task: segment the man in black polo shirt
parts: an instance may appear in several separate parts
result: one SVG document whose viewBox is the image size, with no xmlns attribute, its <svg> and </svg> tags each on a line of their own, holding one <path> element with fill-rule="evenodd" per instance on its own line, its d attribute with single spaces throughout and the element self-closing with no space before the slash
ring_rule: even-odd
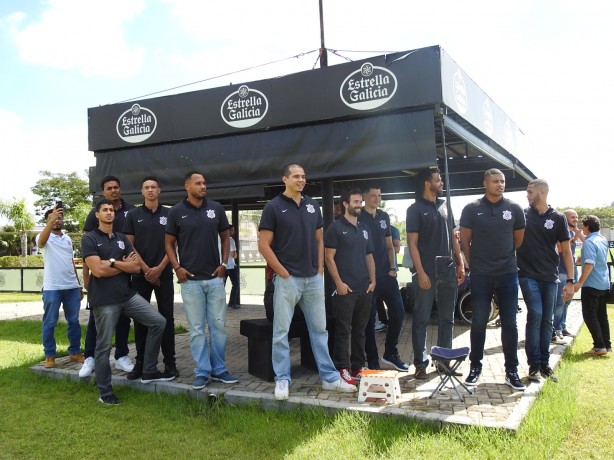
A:
<svg viewBox="0 0 614 460">
<path fill-rule="evenodd" d="M 212 380 L 229 384 L 238 382 L 238 378 L 227 371 L 225 360 L 225 354 L 227 342 L 227 331 L 225 326 L 226 310 L 226 294 L 224 284 L 224 278 L 227 264 L 223 262 L 229 258 L 229 225 L 224 209 L 220 203 L 206 198 L 206 182 L 203 172 L 191 171 L 185 175 L 184 184 L 188 196 L 169 210 L 165 239 L 165 247 L 166 253 L 180 283 L 184 309 L 190 332 L 190 348 L 196 365 L 195 372 L 196 377 L 192 385 L 195 390 L 203 389 Z M 221 242 L 221 261 L 218 243 L 218 235 Z M 205 333 L 206 327 L 209 331 L 210 345 Z"/>
<path fill-rule="evenodd" d="M 525 342 L 525 349 L 529 366 L 529 379 L 539 381 L 540 377 L 549 378 L 556 382 L 557 378 L 549 365 L 549 350 L 553 329 L 552 319 L 559 286 L 559 257 L 557 251 L 557 244 L 559 242 L 568 282 L 564 286 L 564 300 L 572 299 L 574 292 L 574 267 L 569 240 L 568 224 L 565 216 L 549 206 L 547 200 L 549 188 L 545 179 L 536 179 L 529 182 L 527 189 L 529 208 L 525 210 L 526 228 L 522 245 L 517 250 L 519 273 L 519 283 L 527 309 L 527 316 Z"/>
<path fill-rule="evenodd" d="M 113 230 L 114 212 L 113 202 L 104 198 L 96 204 L 96 215 L 99 220 L 98 228 L 84 235 L 82 239 L 82 251 L 84 260 L 88 265 L 91 271 L 88 287 L 88 299 L 96 320 L 97 340 L 95 355 L 96 382 L 100 395 L 99 401 L 104 404 L 118 404 L 122 402 L 112 393 L 112 376 L 109 360 L 112 338 L 117 322 L 122 314 L 133 318 L 148 328 L 148 339 L 144 350 L 142 383 L 174 380 L 174 375 L 158 372 L 157 362 L 161 338 L 165 327 L 165 320 L 157 311 L 131 287 L 131 274 L 140 271 L 138 258 L 129 240 L 122 234 Z"/>
<path fill-rule="evenodd" d="M 143 178 L 141 192 L 144 198 L 144 204 L 128 212 L 124 228 L 124 233 L 132 244 L 139 258 L 141 272 L 132 276 L 133 285 L 141 296 L 150 302 L 153 291 L 155 293 L 158 310 L 166 320 L 166 326 L 162 337 L 161 348 L 164 359 L 165 371 L 178 377 L 179 373 L 176 366 L 175 353 L 174 314 L 174 294 L 172 270 L 165 252 L 165 231 L 169 209 L 159 204 L 159 197 L 161 190 L 157 178 L 150 176 Z M 143 355 L 147 334 L 147 328 L 135 321 L 136 364 L 133 371 L 128 374 L 127 379 L 133 380 L 141 377 L 143 370 Z"/>
<path fill-rule="evenodd" d="M 407 209 L 406 223 L 408 247 L 414 264 L 417 280 L 414 284 L 415 301 L 413 309 L 412 340 L 414 352 L 415 379 L 426 379 L 428 362 L 426 348 L 427 332 L 434 300 L 437 299 L 437 308 L 439 321 L 437 347 L 452 348 L 454 321 L 454 313 L 458 289 L 458 285 L 464 281 L 465 273 L 458 240 L 453 234 L 453 216 L 448 216 L 447 207 L 443 199 L 437 198 L 443 195 L 444 183 L 437 168 L 419 170 L 415 179 L 416 202 Z"/>
<path fill-rule="evenodd" d="M 306 183 L 306 177 L 303 167 L 293 163 L 284 169 L 282 180 L 286 189 L 264 206 L 259 228 L 259 250 L 274 273 L 274 291 L 273 302 L 274 308 L 272 347 L 272 364 L 276 377 L 275 399 L 286 400 L 289 396 L 290 373 L 291 367 L 288 333 L 297 302 L 305 316 L 315 361 L 318 368 L 323 390 L 349 392 L 356 391 L 356 387 L 347 383 L 341 378 L 330 357 L 328 349 L 328 334 L 326 327 L 323 272 L 324 268 L 323 221 L 318 203 L 302 193 Z"/>
<path fill-rule="evenodd" d="M 329 226 L 324 235 L 325 259 L 329 274 L 335 283 L 336 289 L 333 300 L 333 308 L 335 319 L 335 327 L 333 361 L 340 373 L 342 379 L 353 386 L 360 378 L 365 365 L 364 334 L 371 310 L 372 294 L 375 287 L 375 267 L 372 254 L 373 248 L 368 229 L 357 221 L 362 205 L 362 193 L 358 188 L 343 193 L 340 200 L 346 213 Z"/>
<path fill-rule="evenodd" d="M 520 379 L 517 372 L 518 360 L 517 352 L 518 342 L 518 332 L 516 318 L 518 307 L 518 271 L 516 257 L 516 249 L 522 244 L 525 227 L 525 216 L 519 205 L 504 197 L 505 177 L 501 171 L 493 168 L 484 173 L 485 196 L 480 199 L 465 206 L 462 212 L 460 223 L 461 247 L 470 270 L 473 313 L 470 335 L 471 346 L 470 359 L 470 372 L 464 383 L 468 385 L 477 385 L 481 374 L 487 324 L 490 313 L 493 295 L 496 294 L 501 324 L 501 337 L 506 373 L 505 384 L 517 390 L 524 390 L 525 386 Z"/>
<path fill-rule="evenodd" d="M 405 373 L 410 367 L 400 358 L 397 347 L 405 313 L 397 279 L 396 255 L 392 241 L 390 218 L 388 214 L 379 208 L 381 204 L 381 190 L 379 186 L 372 185 L 363 190 L 364 206 L 357 220 L 367 227 L 372 238 L 374 250 L 373 254 L 376 271 L 376 285 L 374 296 L 382 299 L 388 307 L 389 322 L 386 333 L 385 348 L 381 363 Z M 377 309 L 377 303 L 373 301 L 369 320 L 365 332 L 366 342 L 365 346 L 368 365 L 369 369 L 380 369 L 379 356 L 375 339 L 374 327 Z"/>
<path fill-rule="evenodd" d="M 101 187 L 104 198 L 112 201 L 115 213 L 115 218 L 113 222 L 113 231 L 122 233 L 127 212 L 135 207 L 121 198 L 120 180 L 116 177 L 110 175 L 101 179 Z M 131 372 L 134 367 L 129 357 L 128 338 L 130 327 L 130 318 L 123 316 L 118 320 L 115 338 L 115 349 L 116 369 L 126 372 Z M 79 377 L 89 377 L 94 369 L 94 351 L 96 347 L 96 328 L 94 314 L 90 311 L 85 340 L 84 353 L 85 361 L 79 372 Z M 83 230 L 87 233 L 98 228 L 98 220 L 96 216 L 96 209 L 92 208 L 86 219 Z M 87 286 L 89 281 L 89 269 L 87 264 L 83 264 L 83 275 L 84 285 Z"/>
</svg>

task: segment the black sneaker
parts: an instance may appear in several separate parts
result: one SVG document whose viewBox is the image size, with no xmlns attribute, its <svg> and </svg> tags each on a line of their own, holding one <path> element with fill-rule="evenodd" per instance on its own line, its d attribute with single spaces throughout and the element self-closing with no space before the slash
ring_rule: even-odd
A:
<svg viewBox="0 0 614 460">
<path fill-rule="evenodd" d="M 570 332 L 566 329 L 563 329 L 562 332 L 563 336 L 568 337 L 575 337 L 575 335 Z"/>
<path fill-rule="evenodd" d="M 177 378 L 181 375 L 180 374 L 178 370 L 175 366 L 165 366 L 164 373 L 166 374 L 170 374 Z"/>
<path fill-rule="evenodd" d="M 98 400 L 98 402 L 99 402 L 106 405 L 117 405 L 122 404 L 122 401 L 118 398 L 112 393 L 111 394 L 104 396 L 100 396 Z"/>
<path fill-rule="evenodd" d="M 398 355 L 383 355 L 381 362 L 384 364 L 392 367 L 398 371 L 402 372 L 406 372 L 409 370 L 409 366 L 404 362 L 400 358 Z"/>
<path fill-rule="evenodd" d="M 506 372 L 505 383 L 507 385 L 511 387 L 516 390 L 525 391 L 526 387 L 519 377 L 517 371 L 512 371 L 514 372 Z"/>
<path fill-rule="evenodd" d="M 142 377 L 143 369 L 143 364 L 144 363 L 137 361 L 132 371 L 127 374 L 127 379 L 130 380 L 136 380 L 141 378 Z"/>
<path fill-rule="evenodd" d="M 541 376 L 545 378 L 549 378 L 551 380 L 556 383 L 558 382 L 558 379 L 549 365 L 542 365 L 540 369 Z"/>
<path fill-rule="evenodd" d="M 147 384 L 149 383 L 158 382 L 171 381 L 175 379 L 175 376 L 169 373 L 156 371 L 158 372 L 148 374 L 144 373 L 141 378 L 141 383 Z"/>
<path fill-rule="evenodd" d="M 540 381 L 541 379 L 541 375 L 540 366 L 536 364 L 532 364 L 534 365 L 530 365 L 529 369 L 528 378 L 531 380 L 536 381 Z"/>
<path fill-rule="evenodd" d="M 468 376 L 465 380 L 465 384 L 469 386 L 476 386 L 478 383 L 481 373 L 481 368 L 475 367 L 471 367 L 470 372 Z"/>
</svg>

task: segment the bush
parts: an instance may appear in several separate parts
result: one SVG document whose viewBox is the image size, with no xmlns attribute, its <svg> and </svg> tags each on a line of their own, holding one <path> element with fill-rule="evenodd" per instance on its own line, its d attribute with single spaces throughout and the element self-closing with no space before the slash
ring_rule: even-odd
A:
<svg viewBox="0 0 614 460">
<path fill-rule="evenodd" d="M 0 257 L 0 268 L 19 268 L 24 266 L 31 267 L 43 267 L 43 259 L 42 255 L 38 254 L 39 255 L 32 255 L 26 256 L 25 261 L 23 257 L 17 256 L 4 256 Z"/>
</svg>

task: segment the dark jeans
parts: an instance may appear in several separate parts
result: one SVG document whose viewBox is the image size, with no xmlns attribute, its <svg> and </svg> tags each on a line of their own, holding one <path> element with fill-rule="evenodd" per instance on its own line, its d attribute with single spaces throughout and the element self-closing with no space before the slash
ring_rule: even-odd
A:
<svg viewBox="0 0 614 460">
<path fill-rule="evenodd" d="M 124 356 L 127 356 L 129 352 L 128 343 L 128 337 L 130 329 L 130 318 L 122 315 L 119 319 L 115 328 L 115 353 L 114 355 L 116 360 Z M 97 332 L 95 319 L 92 308 L 90 311 L 86 333 L 84 348 L 84 354 L 85 358 L 94 357 L 97 344 Z"/>
<path fill-rule="evenodd" d="M 587 327 L 593 339 L 593 344 L 595 348 L 611 348 L 611 343 L 609 325 L 607 310 L 606 299 L 608 292 L 607 290 L 599 290 L 589 287 L 583 287 L 581 291 L 582 314 Z"/>
<path fill-rule="evenodd" d="M 486 334 L 486 328 L 491 309 L 491 302 L 493 295 L 496 295 L 499 308 L 499 316 L 501 323 L 501 342 L 504 355 L 506 372 L 516 372 L 518 364 L 517 348 L 518 344 L 518 332 L 516 320 L 518 305 L 518 274 L 515 272 L 501 275 L 491 275 L 471 274 L 471 292 L 473 307 L 473 315 L 470 336 L 471 349 L 470 356 L 471 367 L 483 368 L 481 362 L 483 358 Z"/>
<path fill-rule="evenodd" d="M 157 371 L 157 363 L 161 339 L 165 325 L 165 319 L 157 312 L 140 295 L 136 294 L 124 303 L 99 306 L 92 308 L 98 327 L 98 339 L 95 352 L 95 369 L 96 381 L 99 392 L 102 397 L 112 394 L 112 374 L 109 359 L 112 335 L 121 316 L 125 315 L 133 318 L 148 327 L 149 331 L 144 356 L 143 373 L 152 374 Z"/>
<path fill-rule="evenodd" d="M 349 293 L 346 295 L 335 295 L 333 301 L 333 311 L 335 318 L 335 329 L 334 340 L 333 361 L 337 369 L 345 369 L 356 370 L 365 366 L 365 329 L 369 319 L 372 300 L 372 293 L 363 293 Z"/>
<path fill-rule="evenodd" d="M 523 277 L 519 279 L 519 283 L 525 303 L 527 307 L 527 317 L 525 339 L 525 348 L 527 359 L 529 365 L 549 365 L 549 349 L 551 341 L 553 329 L 553 314 L 559 282 L 552 282 L 541 281 L 531 278 Z"/>
<path fill-rule="evenodd" d="M 388 308 L 389 321 L 386 336 L 384 356 L 394 356 L 398 355 L 398 351 L 397 347 L 405 313 L 396 277 L 392 277 L 387 274 L 376 278 L 376 286 L 373 299 L 377 296 L 384 300 Z M 379 356 L 375 338 L 374 327 L 377 309 L 377 303 L 372 299 L 370 316 L 365 331 L 365 350 L 369 367 L 372 367 L 379 362 Z"/>
<path fill-rule="evenodd" d="M 161 347 L 164 363 L 168 369 L 176 367 L 175 360 L 175 344 L 174 321 L 174 293 L 173 280 L 172 275 L 160 279 L 160 286 L 156 286 L 150 283 L 143 277 L 133 277 L 133 285 L 141 296 L 150 303 L 153 292 L 155 294 L 159 313 L 166 319 L 166 325 L 162 336 Z M 148 329 L 143 325 L 136 321 L 134 322 L 136 353 L 136 362 L 142 364 L 144 351 L 148 333 Z"/>
<path fill-rule="evenodd" d="M 228 305 L 239 305 L 238 298 L 239 293 L 240 281 L 239 267 L 238 266 L 233 269 L 226 270 L 227 277 L 230 278 L 231 284 L 232 285 L 231 290 L 228 301 Z"/>
</svg>

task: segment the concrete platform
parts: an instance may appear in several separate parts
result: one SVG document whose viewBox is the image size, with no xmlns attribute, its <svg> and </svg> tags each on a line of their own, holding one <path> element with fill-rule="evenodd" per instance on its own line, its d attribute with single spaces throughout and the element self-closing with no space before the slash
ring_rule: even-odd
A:
<svg viewBox="0 0 614 460">
<path fill-rule="evenodd" d="M 434 367 L 428 367 L 428 380 L 418 381 L 413 378 L 414 367 L 407 373 L 399 373 L 402 397 L 393 405 L 371 402 L 358 403 L 357 394 L 340 394 L 321 391 L 320 380 L 317 374 L 300 366 L 299 339 L 291 339 L 292 367 L 292 379 L 289 401 L 275 401 L 273 394 L 275 384 L 256 379 L 247 372 L 247 338 L 239 335 L 239 322 L 243 319 L 261 318 L 265 316 L 261 297 L 242 296 L 245 303 L 239 310 L 228 310 L 227 323 L 229 338 L 226 356 L 229 371 L 239 376 L 240 383 L 226 385 L 218 382 L 209 384 L 204 390 L 196 391 L 190 387 L 194 378 L 188 333 L 176 336 L 177 367 L 182 375 L 173 382 L 145 385 L 137 381 L 128 381 L 124 372 L 114 371 L 113 386 L 129 385 L 143 391 L 173 393 L 203 399 L 210 395 L 223 396 L 228 402 L 236 404 L 258 404 L 267 409 L 282 410 L 293 407 L 314 406 L 329 410 L 353 410 L 385 415 L 413 418 L 440 426 L 445 424 L 477 425 L 516 430 L 545 382 L 530 382 L 526 377 L 528 370 L 524 348 L 524 330 L 526 319 L 526 308 L 520 299 L 522 311 L 518 316 L 519 336 L 519 373 L 528 388 L 524 391 L 515 391 L 503 383 L 505 374 L 503 354 L 500 345 L 500 329 L 493 323 L 488 327 L 482 376 L 474 395 L 466 395 L 463 401 L 459 401 L 453 389 L 447 389 L 428 399 L 438 380 Z M 68 362 L 68 358 L 58 358 L 56 368 L 47 370 L 40 364 L 31 368 L 35 372 L 48 377 L 78 379 L 78 364 Z M 403 360 L 411 363 L 413 359 L 411 339 L 411 315 L 407 314 L 398 347 Z M 0 306 L 4 319 L 20 317 L 41 317 L 31 309 L 42 310 L 42 304 L 16 305 L 7 315 L 5 305 Z M 574 300 L 569 308 L 568 329 L 577 334 L 582 322 L 580 301 Z M 454 347 L 469 346 L 469 326 L 458 323 L 455 328 Z M 551 345 L 551 366 L 555 370 L 562 355 L 573 339 L 566 338 L 566 345 Z M 179 295 L 174 305 L 177 324 L 186 324 Z M 433 321 L 428 332 L 427 350 L 435 343 L 437 325 Z M 385 333 L 376 333 L 379 348 L 382 353 Z M 467 360 L 460 368 L 464 375 L 468 374 L 469 364 Z M 82 321 L 87 321 L 87 311 L 82 310 Z M 134 357 L 134 349 L 132 344 L 130 356 Z"/>
</svg>

